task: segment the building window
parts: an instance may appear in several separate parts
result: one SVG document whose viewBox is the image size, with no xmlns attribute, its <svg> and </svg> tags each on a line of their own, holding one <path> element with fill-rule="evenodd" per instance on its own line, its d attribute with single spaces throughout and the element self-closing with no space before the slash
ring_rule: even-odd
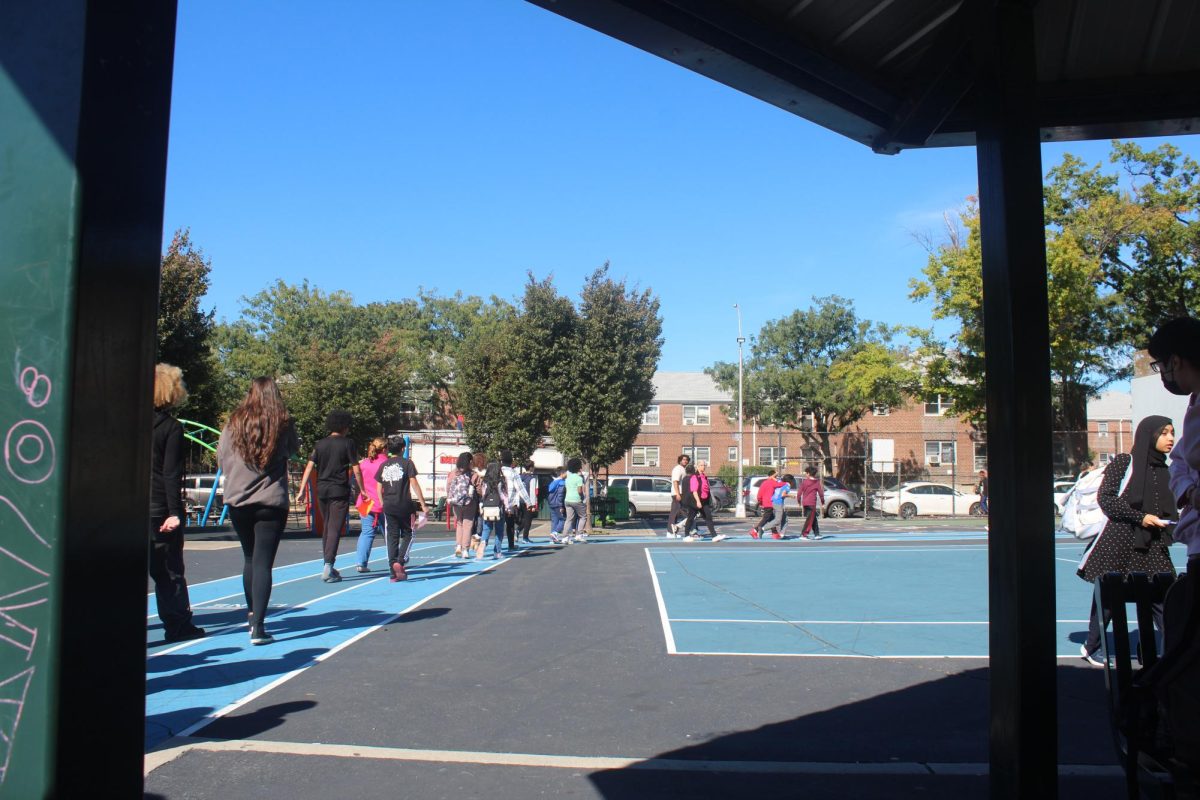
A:
<svg viewBox="0 0 1200 800">
<path fill-rule="evenodd" d="M 881 417 L 890 415 L 890 407 L 886 405 L 880 405 L 878 404 L 871 407 L 873 416 Z"/>
<path fill-rule="evenodd" d="M 643 415 L 642 420 L 642 426 L 652 425 L 656 426 L 660 424 L 660 420 L 659 405 L 651 405 Z"/>
<path fill-rule="evenodd" d="M 947 413 L 951 407 L 951 402 L 949 397 L 939 394 L 925 401 L 925 416 L 941 416 Z"/>
<path fill-rule="evenodd" d="M 682 405 L 683 425 L 709 425 L 711 420 L 710 413 L 710 406 L 706 405 Z"/>
<path fill-rule="evenodd" d="M 736 462 L 738 459 L 738 449 L 735 445 L 728 448 L 727 455 L 727 460 L 730 462 Z"/>
<path fill-rule="evenodd" d="M 974 442 L 974 462 L 973 469 L 977 472 L 987 468 L 987 460 L 986 443 L 980 442 Z"/>
<path fill-rule="evenodd" d="M 927 466 L 935 466 L 950 465 L 956 463 L 956 443 L 952 441 L 926 441 L 925 446 L 925 461 Z"/>
<path fill-rule="evenodd" d="M 764 466 L 773 467 L 781 465 L 787 460 L 786 447 L 758 447 L 758 466 Z"/>
<path fill-rule="evenodd" d="M 1102 467 L 1106 466 L 1115 457 L 1114 454 L 1105 452 L 1099 454 L 1099 466 Z"/>
<path fill-rule="evenodd" d="M 1099 438 L 1107 438 L 1109 434 L 1109 423 L 1106 421 L 1097 422 L 1097 432 Z"/>
<path fill-rule="evenodd" d="M 695 447 L 682 447 L 682 454 L 690 457 L 692 464 L 694 464 L 698 461 L 702 460 L 710 463 L 710 447 L 706 446 L 697 446 Z"/>
<path fill-rule="evenodd" d="M 658 446 L 634 446 L 631 452 L 631 462 L 634 467 L 658 467 L 660 463 Z"/>
</svg>

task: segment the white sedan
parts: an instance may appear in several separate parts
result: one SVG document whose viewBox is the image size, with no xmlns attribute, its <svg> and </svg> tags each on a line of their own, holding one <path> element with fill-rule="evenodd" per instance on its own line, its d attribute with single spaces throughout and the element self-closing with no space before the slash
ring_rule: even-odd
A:
<svg viewBox="0 0 1200 800">
<path fill-rule="evenodd" d="M 983 514 L 979 494 L 959 492 L 948 485 L 921 481 L 903 483 L 896 491 L 879 492 L 875 497 L 875 507 L 886 513 L 895 514 L 907 519 L 918 515 L 971 516 L 979 516 Z"/>
</svg>

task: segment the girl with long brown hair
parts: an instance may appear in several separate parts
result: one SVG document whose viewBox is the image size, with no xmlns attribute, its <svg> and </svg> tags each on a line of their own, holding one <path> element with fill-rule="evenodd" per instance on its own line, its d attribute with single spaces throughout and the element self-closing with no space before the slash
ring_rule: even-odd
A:
<svg viewBox="0 0 1200 800">
<path fill-rule="evenodd" d="M 219 439 L 218 460 L 224 479 L 225 502 L 244 553 L 243 584 L 247 604 L 251 644 L 269 644 L 274 639 L 265 630 L 264 621 L 272 588 L 272 568 L 289 509 L 287 462 L 299 445 L 291 419 L 275 380 L 260 376 L 253 381 L 245 398 L 233 412 Z"/>
</svg>

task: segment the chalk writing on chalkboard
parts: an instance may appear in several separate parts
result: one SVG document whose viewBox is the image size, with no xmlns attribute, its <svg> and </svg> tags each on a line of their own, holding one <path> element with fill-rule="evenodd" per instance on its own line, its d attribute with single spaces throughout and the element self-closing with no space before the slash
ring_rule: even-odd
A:
<svg viewBox="0 0 1200 800">
<path fill-rule="evenodd" d="M 0 664 L 16 664 L 17 673 L 6 676 L 0 673 L 0 786 L 4 782 L 31 683 L 37 672 L 37 665 L 32 663 L 38 643 L 38 628 L 33 610 L 48 603 L 51 577 L 49 570 L 51 545 L 12 498 L 0 494 L 0 528 L 5 534 L 0 550 L 0 621 Z M 8 475 L 22 484 L 36 487 L 51 479 L 56 469 L 56 449 L 53 437 L 42 421 L 26 418 L 12 423 L 4 437 L 3 458 Z M 52 379 L 33 366 L 26 366 L 15 375 L 16 387 L 34 413 L 41 410 L 50 402 L 53 391 Z"/>
</svg>

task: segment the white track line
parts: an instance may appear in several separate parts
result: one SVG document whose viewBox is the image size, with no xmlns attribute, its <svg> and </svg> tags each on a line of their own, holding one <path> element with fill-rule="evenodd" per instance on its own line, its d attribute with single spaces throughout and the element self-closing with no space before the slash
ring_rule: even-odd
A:
<svg viewBox="0 0 1200 800">
<path fill-rule="evenodd" d="M 432 594 L 424 597 L 417 602 L 376 625 L 370 627 L 313 659 L 307 664 L 280 677 L 257 690 L 209 714 L 167 741 L 168 743 L 180 737 L 186 737 L 217 719 L 243 706 L 341 651 L 382 627 L 391 623 L 467 580 L 489 571 L 502 564 L 512 562 L 512 557 L 493 562 L 477 572 L 467 575 Z M 338 594 L 361 587 L 355 586 L 337 592 Z M 367 586 L 371 581 L 362 583 Z"/>
<path fill-rule="evenodd" d="M 772 619 L 672 618 L 668 621 L 675 623 L 714 623 L 797 625 L 822 624 L 827 625 L 948 625 L 985 626 L 991 624 L 987 621 L 867 621 L 845 620 L 782 620 Z M 1082 620 L 1064 619 L 1055 622 L 1065 624 L 1086 623 L 1090 620 Z"/>
<path fill-rule="evenodd" d="M 306 608 L 320 601 L 373 583 L 390 575 L 389 573 L 381 572 L 371 577 L 356 580 L 353 585 L 340 589 L 329 594 L 319 596 L 312 600 L 303 600 L 296 603 L 274 607 L 277 612 L 302 606 Z M 190 639 L 148 654 L 147 660 L 175 652 L 188 647 L 200 645 L 212 641 L 207 637 L 197 639 Z M 233 622 L 213 629 L 220 633 L 236 629 L 242 626 L 242 622 Z M 296 581 L 314 577 L 322 573 L 316 573 L 273 585 L 273 588 Z M 447 556 L 427 562 L 431 565 L 445 561 L 453 556 Z M 239 593 L 228 597 L 237 597 L 243 595 Z"/>
<path fill-rule="evenodd" d="M 236 597 L 244 597 L 244 592 L 239 591 L 234 593 L 199 602 L 192 605 L 192 609 L 201 608 L 209 604 Z M 273 588 L 321 575 L 324 572 L 315 572 L 284 581 L 271 583 Z M 413 548 L 410 552 L 416 552 L 438 546 L 447 546 L 443 545 L 431 545 L 419 548 Z M 206 582 L 211 583 L 223 580 L 235 579 L 239 576 L 235 575 Z M 386 558 L 386 552 L 382 552 L 379 556 L 370 559 L 370 562 Z M 297 564 L 288 564 L 274 569 L 286 569 Z M 147 620 L 157 618 L 158 614 L 147 614 Z M 156 594 L 152 592 L 148 595 L 148 599 L 154 598 Z M 385 550 L 381 546 L 374 549 Z M 297 562 L 302 565 L 309 562 Z M 324 562 L 311 562 L 315 564 Z M 197 586 L 205 584 L 194 584 Z M 189 584 L 189 589 L 193 585 Z"/>
<path fill-rule="evenodd" d="M 177 737 L 173 746 L 157 750 L 145 756 L 145 774 L 149 773 L 189 751 L 295 755 L 432 763 L 550 768 L 590 771 L 626 769 L 702 773 L 844 775 L 920 775 L 987 776 L 990 766 L 985 763 L 846 762 L 724 761 L 686 759 L 577 756 L 423 749 L 256 740 L 217 740 Z M 1120 767 L 1104 765 L 1058 765 L 1058 773 L 1063 776 L 1120 777 L 1124 774 Z"/>
<path fill-rule="evenodd" d="M 288 567 L 299 566 L 307 564 L 324 564 L 323 558 L 308 560 L 284 565 L 274 569 L 283 569 Z M 197 583 L 189 583 L 189 588 L 207 585 L 229 579 L 225 577 Z M 430 545 L 429 547 L 447 544 L 453 544 L 453 539 L 443 540 Z M 156 594 L 152 591 L 147 594 L 148 599 L 153 598 Z M 352 551 L 345 553 L 339 554 L 339 556 L 348 554 Z M 319 541 L 319 537 L 312 537 L 316 540 Z"/>
</svg>

